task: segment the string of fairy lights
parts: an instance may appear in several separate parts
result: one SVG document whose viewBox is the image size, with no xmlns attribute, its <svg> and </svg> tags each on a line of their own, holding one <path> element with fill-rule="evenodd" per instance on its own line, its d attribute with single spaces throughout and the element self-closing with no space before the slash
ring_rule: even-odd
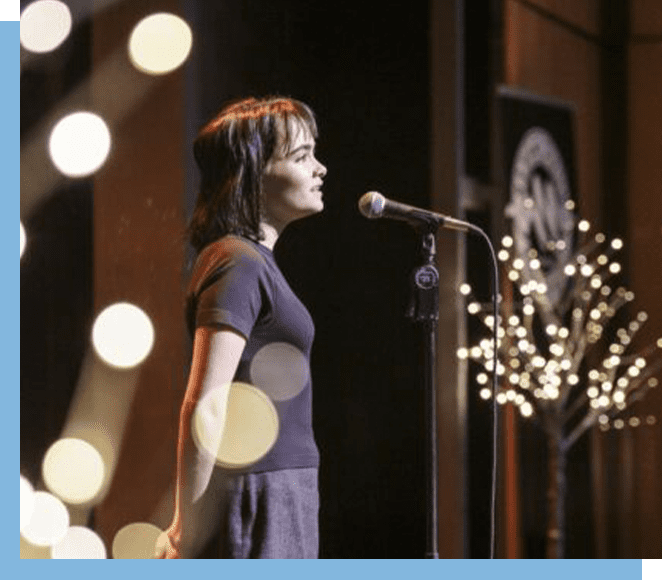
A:
<svg viewBox="0 0 662 580">
<path fill-rule="evenodd" d="M 136 380 L 136 371 L 149 355 L 155 339 L 152 321 L 139 305 L 119 301 L 99 312 L 91 330 L 92 353 L 84 369 L 61 437 L 48 449 L 42 464 L 42 482 L 32 482 L 20 475 L 20 518 L 21 558 L 71 558 L 102 559 L 108 557 L 108 552 L 101 538 L 85 524 L 91 509 L 102 501 L 109 487 Z M 112 124 L 102 110 L 75 110 L 56 120 L 46 137 L 49 161 L 62 179 L 78 179 L 91 176 L 106 163 L 113 144 Z M 125 59 L 141 74 L 151 76 L 164 75 L 180 67 L 188 58 L 192 43 L 191 28 L 177 15 L 160 12 L 146 16 L 127 32 Z M 25 7 L 20 18 L 21 66 L 28 66 L 30 61 L 57 49 L 67 41 L 76 21 L 67 3 L 57 0 L 37 0 Z M 161 531 L 154 524 L 134 522 L 121 529 L 112 542 L 111 553 L 114 558 L 152 558 L 156 537 Z M 25 249 L 30 242 L 30 233 L 20 222 L 20 254 L 23 259 Z M 22 187 L 22 202 L 28 204 Z M 113 390 L 107 397 L 104 388 Z"/>
<path fill-rule="evenodd" d="M 563 443 L 569 448 L 590 426 L 597 425 L 602 431 L 657 424 L 657 418 L 652 414 L 626 416 L 635 403 L 658 386 L 662 363 L 662 338 L 633 354 L 628 349 L 649 317 L 645 311 L 639 311 L 628 321 L 626 312 L 632 308 L 634 293 L 617 284 L 622 267 L 616 256 L 624 247 L 621 239 L 608 240 L 603 233 L 591 234 L 589 221 L 581 220 L 576 224 L 578 248 L 567 262 L 551 272 L 544 267 L 547 255 L 531 248 L 526 256 L 518 256 L 512 236 L 503 237 L 498 255 L 516 292 L 512 306 L 502 300 L 496 344 L 499 357 L 497 373 L 501 380 L 495 393 L 498 404 L 513 404 L 524 418 L 531 418 L 552 413 L 570 428 Z M 480 397 L 488 401 L 493 396 L 489 374 L 493 371 L 494 339 L 483 338 L 476 346 L 458 348 L 458 359 L 476 361 L 482 368 L 476 375 Z M 467 312 L 481 320 L 488 329 L 493 329 L 494 315 L 490 306 L 475 300 L 470 285 L 462 284 L 459 290 L 467 299 Z M 559 284 L 560 271 L 562 292 L 557 302 L 550 300 L 550 283 Z M 566 250 L 564 242 L 552 242 L 543 252 L 550 253 Z"/>
</svg>

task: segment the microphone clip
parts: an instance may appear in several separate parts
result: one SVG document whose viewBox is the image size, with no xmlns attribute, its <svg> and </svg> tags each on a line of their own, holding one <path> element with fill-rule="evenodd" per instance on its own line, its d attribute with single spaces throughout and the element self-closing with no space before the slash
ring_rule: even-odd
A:
<svg viewBox="0 0 662 580">
<path fill-rule="evenodd" d="M 428 232 L 421 235 L 421 241 L 423 260 L 423 264 L 414 270 L 411 276 L 411 297 L 406 316 L 416 322 L 426 322 L 436 324 L 439 318 L 439 274 L 435 264 L 436 250 L 436 240 L 435 236 L 436 228 L 430 227 Z"/>
</svg>

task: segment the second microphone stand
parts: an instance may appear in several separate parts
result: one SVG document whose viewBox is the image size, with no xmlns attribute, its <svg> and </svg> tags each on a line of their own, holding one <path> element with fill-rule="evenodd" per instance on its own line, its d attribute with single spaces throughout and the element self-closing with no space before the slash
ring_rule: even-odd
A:
<svg viewBox="0 0 662 580">
<path fill-rule="evenodd" d="M 425 411 L 426 453 L 426 503 L 427 509 L 426 558 L 438 559 L 438 501 L 437 497 L 438 477 L 437 423 L 436 362 L 437 327 L 439 316 L 439 274 L 435 264 L 436 258 L 436 232 L 439 224 L 433 220 L 418 229 L 420 235 L 423 264 L 414 271 L 412 277 L 412 293 L 410 305 L 407 312 L 407 317 L 422 324 L 424 336 L 424 361 L 423 378 L 426 401 Z"/>
</svg>

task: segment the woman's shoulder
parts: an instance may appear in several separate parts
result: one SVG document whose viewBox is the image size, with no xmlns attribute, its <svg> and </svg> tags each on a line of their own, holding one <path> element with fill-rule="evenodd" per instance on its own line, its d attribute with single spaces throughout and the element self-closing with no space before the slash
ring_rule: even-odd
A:
<svg viewBox="0 0 662 580">
<path fill-rule="evenodd" d="M 237 235 L 232 234 L 228 234 L 205 247 L 200 253 L 196 262 L 196 266 L 201 263 L 205 264 L 210 262 L 219 265 L 226 263 L 240 264 L 243 263 L 255 263 L 261 265 L 266 264 L 265 251 L 261 249 L 259 243 Z"/>
<path fill-rule="evenodd" d="M 201 281 L 205 279 L 214 272 L 228 267 L 255 270 L 259 270 L 265 267 L 266 263 L 265 258 L 259 250 L 258 243 L 236 235 L 227 235 L 209 244 L 201 251 L 196 260 L 192 272 L 192 282 Z"/>
</svg>

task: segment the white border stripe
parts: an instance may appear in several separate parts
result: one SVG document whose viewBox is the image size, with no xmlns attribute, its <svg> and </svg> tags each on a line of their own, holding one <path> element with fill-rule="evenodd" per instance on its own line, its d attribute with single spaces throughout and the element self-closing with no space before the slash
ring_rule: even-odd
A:
<svg viewBox="0 0 662 580">
<path fill-rule="evenodd" d="M 0 0 L 0 21 L 19 21 L 20 17 L 20 0 Z"/>
</svg>

